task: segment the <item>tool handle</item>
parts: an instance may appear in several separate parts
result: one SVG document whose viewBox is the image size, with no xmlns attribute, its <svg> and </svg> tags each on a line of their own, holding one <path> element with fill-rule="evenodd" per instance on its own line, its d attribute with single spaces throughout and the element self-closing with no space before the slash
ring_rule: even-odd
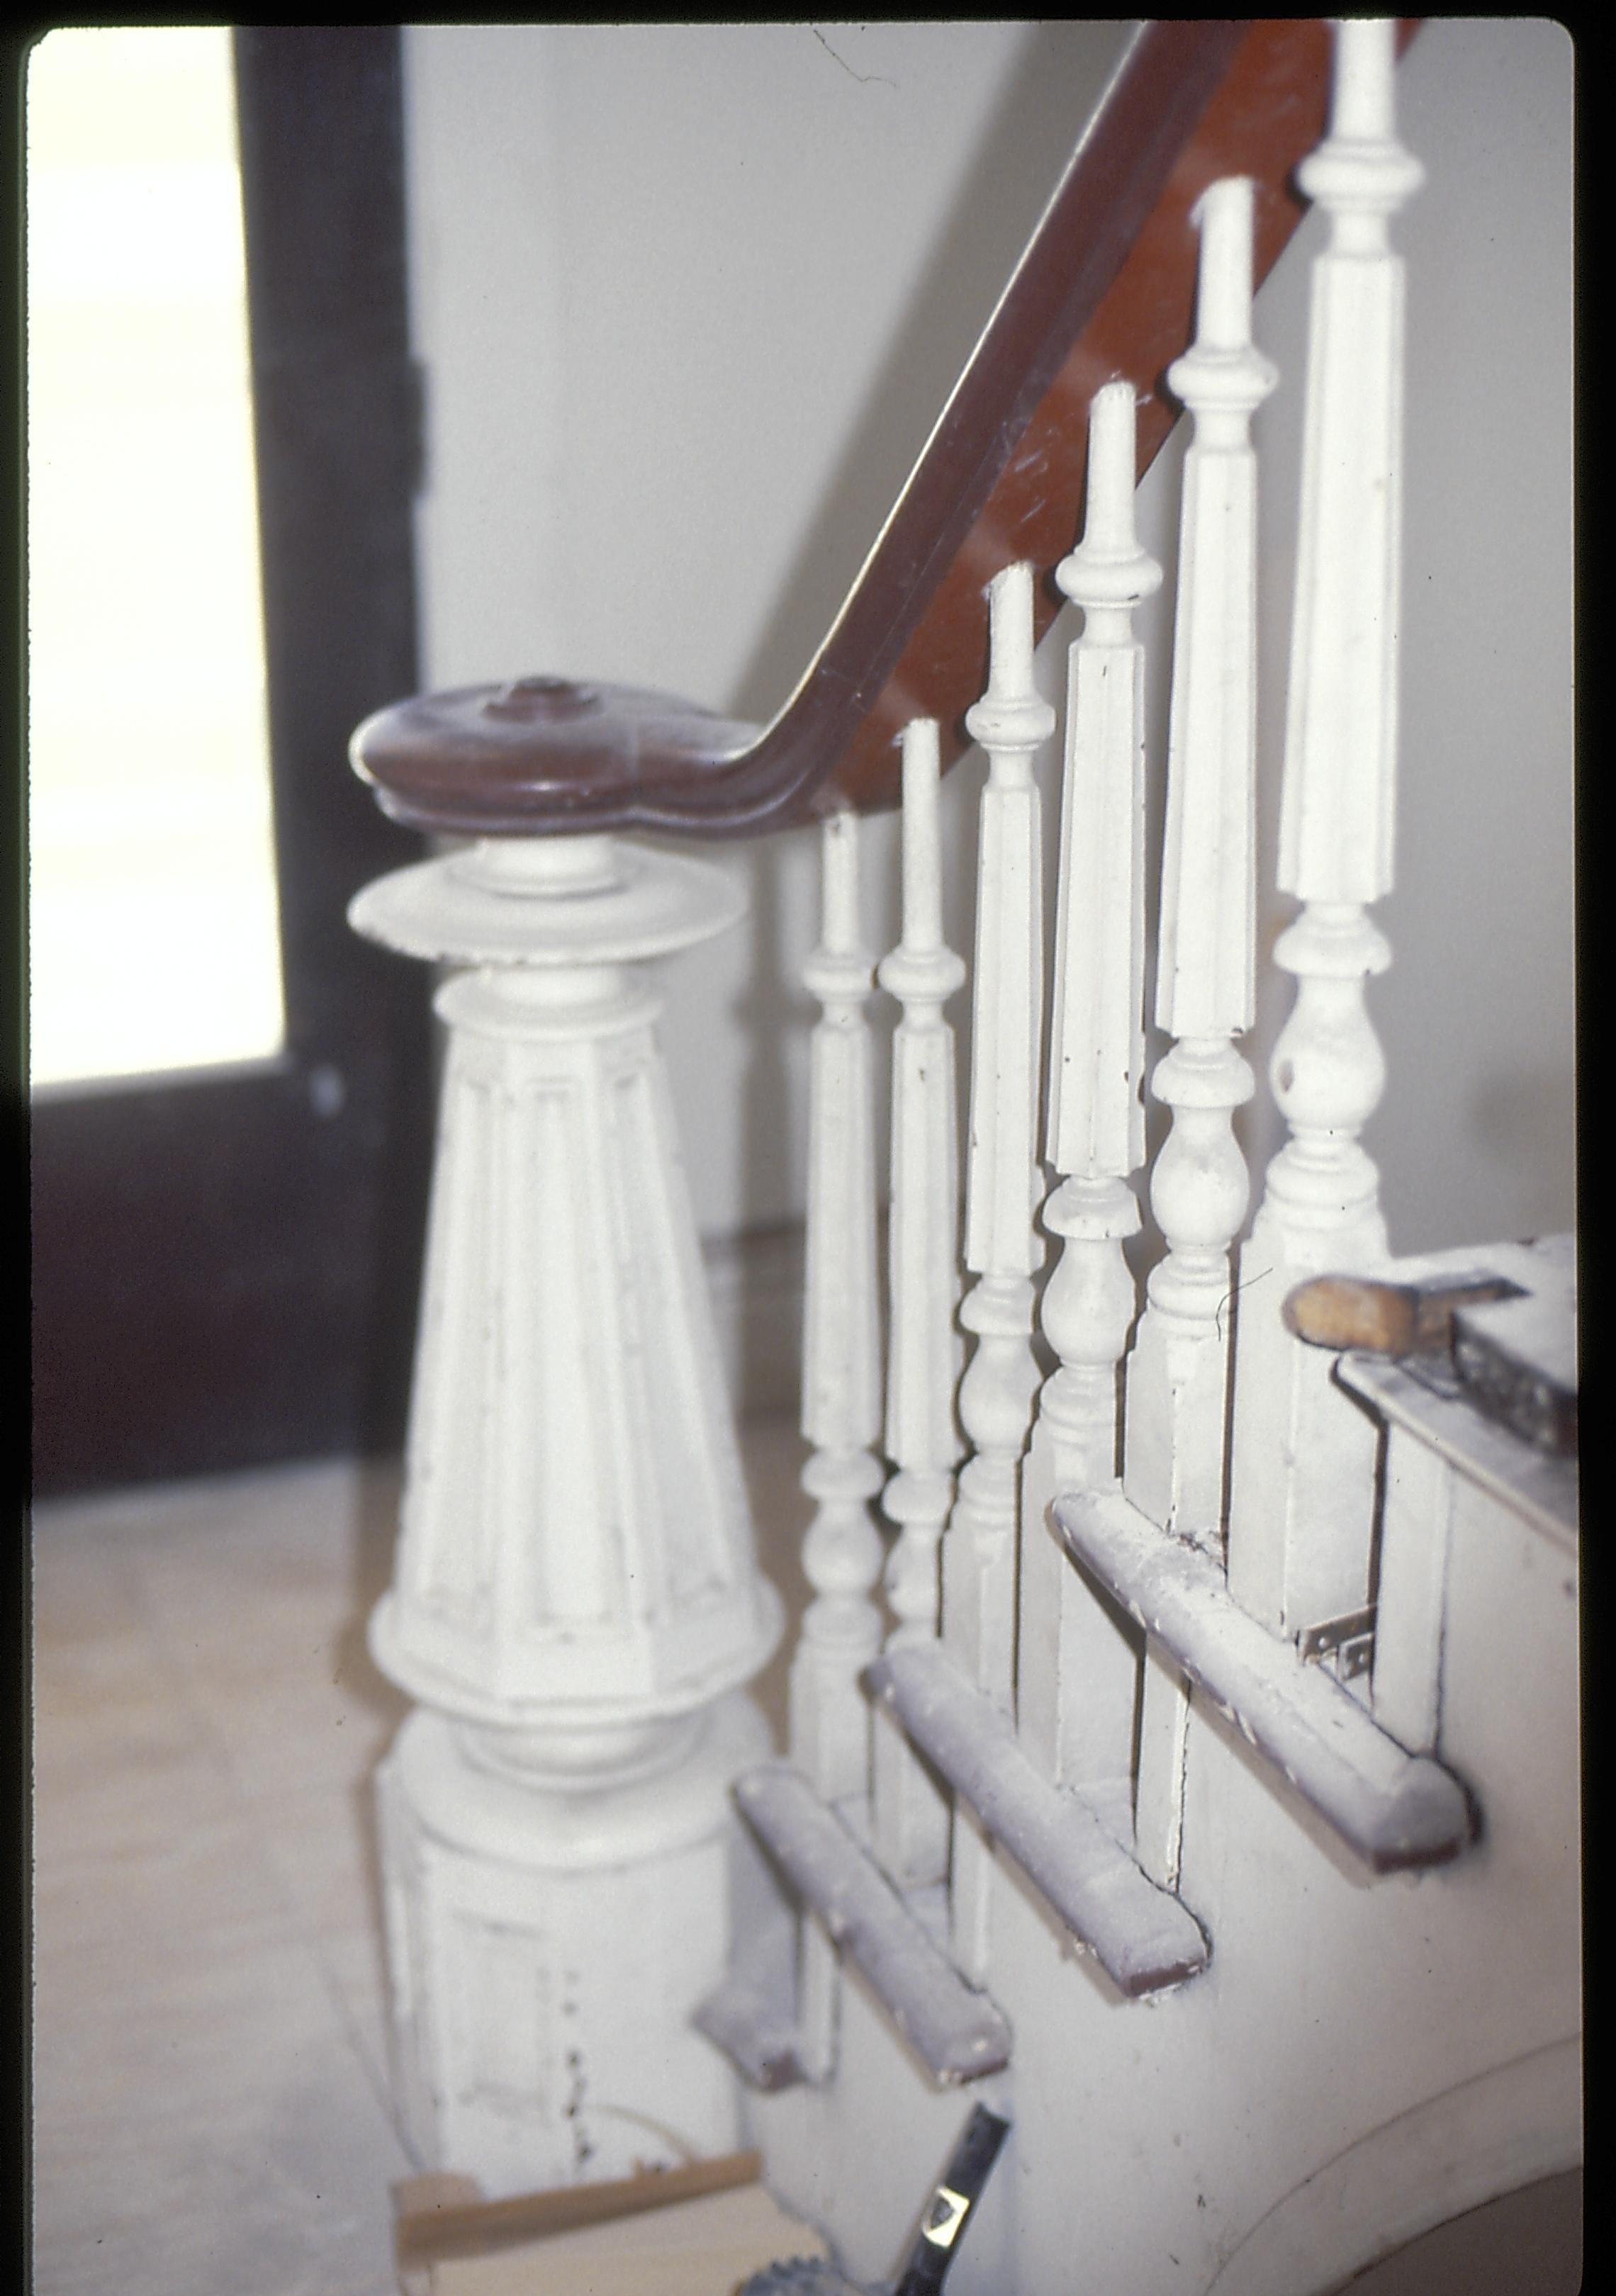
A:
<svg viewBox="0 0 1616 2296">
<path fill-rule="evenodd" d="M 893 2296 L 934 2296 L 942 2284 L 1008 2130 L 1009 2123 L 979 2104 L 973 2111 L 927 2207 L 917 2238 L 893 2291 Z"/>
</svg>

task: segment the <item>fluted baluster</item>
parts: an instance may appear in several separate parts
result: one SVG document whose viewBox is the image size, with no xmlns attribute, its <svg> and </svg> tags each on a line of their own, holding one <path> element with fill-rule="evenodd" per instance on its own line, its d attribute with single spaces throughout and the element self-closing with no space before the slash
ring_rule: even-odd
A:
<svg viewBox="0 0 1616 2296">
<path fill-rule="evenodd" d="M 1103 1488 L 1117 1480 L 1119 1368 L 1137 1304 L 1122 1242 L 1139 1226 L 1139 1207 L 1128 1177 L 1143 1162 L 1144 649 L 1132 634 L 1132 611 L 1159 586 L 1162 570 L 1139 545 L 1134 528 L 1135 418 L 1133 386 L 1119 381 L 1096 393 L 1091 413 L 1085 538 L 1057 570 L 1061 586 L 1086 617 L 1070 654 L 1046 1156 L 1061 1178 L 1042 1215 L 1062 1248 L 1043 1300 L 1042 1327 L 1061 1364 L 1043 1389 L 1023 1484 L 1018 1722 L 1022 1742 L 1050 1774 L 1090 1783 L 1125 1778 L 1132 1755 L 1133 1652 L 1057 1548 L 1046 1519 L 1048 1502 L 1060 1490 Z"/>
<path fill-rule="evenodd" d="M 1252 1073 L 1234 1042 L 1253 1021 L 1256 467 L 1249 417 L 1277 378 L 1251 341 L 1252 191 L 1248 180 L 1232 177 L 1210 185 L 1196 210 L 1202 236 L 1196 342 L 1169 370 L 1169 382 L 1195 418 L 1184 474 L 1156 1011 L 1157 1023 L 1176 1040 L 1153 1073 L 1153 1092 L 1172 1108 L 1172 1126 L 1154 1166 L 1150 1200 L 1169 1250 L 1152 1273 L 1128 1382 L 1123 1486 L 1128 1498 L 1163 1529 L 1218 1552 L 1224 1516 L 1226 1411 L 1235 1282 L 1231 1248 L 1248 1204 L 1248 1171 L 1233 1132 L 1233 1113 L 1252 1093 Z M 1145 1868 L 1166 1885 L 1177 1882 L 1187 1692 L 1153 1643 L 1147 1644 L 1136 1807 L 1136 1848 Z"/>
<path fill-rule="evenodd" d="M 1033 1275 L 1044 1255 L 1033 1222 L 1038 1190 L 1037 1143 L 1043 988 L 1041 808 L 1030 761 L 1054 730 L 1055 714 L 1033 686 L 1032 569 L 1021 563 L 998 574 L 990 588 L 991 650 L 988 690 L 966 715 L 967 730 L 987 750 L 990 770 L 980 804 L 964 1265 L 976 1279 L 964 1298 L 960 1322 L 977 1340 L 959 1390 L 959 1415 L 969 1449 L 942 1548 L 944 1636 L 963 1673 L 1008 1717 L 1013 1702 L 1016 1538 L 1020 1475 L 1038 1372 L 1032 1344 Z M 956 1955 L 974 1975 L 986 1973 L 988 1852 L 974 1827 L 956 1824 L 951 1880 Z"/>
<path fill-rule="evenodd" d="M 880 1616 L 870 1593 L 881 1572 L 883 1549 L 869 1505 L 884 1480 L 874 1449 L 882 1432 L 870 1029 L 865 1011 L 874 971 L 859 937 L 857 816 L 848 811 L 827 818 L 823 830 L 823 932 L 805 970 L 806 981 L 824 1007 L 812 1040 L 801 1432 L 814 1447 L 802 1482 L 818 1508 L 804 1545 L 802 1566 L 815 1596 L 805 1617 L 791 1676 L 792 1758 L 824 1800 L 840 1802 L 869 1792 L 869 1709 L 857 1678 L 881 1645 Z"/>
<path fill-rule="evenodd" d="M 900 1534 L 889 1562 L 885 1587 L 897 1623 L 889 1643 L 895 1647 L 936 1636 L 939 1615 L 939 1545 L 949 1510 L 959 1450 L 954 1401 L 959 1371 L 957 1152 L 953 1032 L 941 1008 L 964 980 L 964 964 L 942 941 L 939 854 L 938 728 L 923 718 L 906 727 L 903 738 L 903 931 L 901 944 L 882 961 L 877 979 L 902 1004 L 893 1050 L 890 1334 L 886 1448 L 896 1467 L 882 1503 Z M 875 1836 L 883 1864 L 895 1879 L 917 1885 L 943 1880 L 947 1858 L 947 1811 L 938 1792 L 895 1728 L 883 1720 L 874 1734 Z"/>
<path fill-rule="evenodd" d="M 1185 466 L 1155 1019 L 1176 1041 L 1155 1070 L 1151 1089 L 1173 1110 L 1173 1124 L 1153 1171 L 1151 1203 L 1170 1249 L 1153 1273 L 1128 1384 L 1124 1476 L 1128 1496 L 1163 1528 L 1212 1546 L 1223 1521 L 1224 1429 L 1232 1297 L 1230 1248 L 1244 1215 L 1250 1183 L 1231 1118 L 1253 1090 L 1251 1070 L 1234 1046 L 1253 1020 L 1255 595 L 1256 468 L 1248 419 L 1276 378 L 1251 341 L 1252 186 L 1238 177 L 1212 184 L 1197 209 L 1202 236 L 1197 341 L 1169 370 L 1169 383 L 1194 415 L 1195 430 Z"/>
<path fill-rule="evenodd" d="M 1032 1344 L 1033 1276 L 1044 1256 L 1033 1221 L 1039 1190 L 1037 1152 L 1043 987 L 1041 808 L 1030 760 L 1055 728 L 1054 710 L 1036 693 L 1032 675 L 1031 568 L 1023 563 L 1004 570 L 991 585 L 991 667 L 988 693 L 967 713 L 966 728 L 988 752 L 990 771 L 980 805 L 964 1264 L 975 1279 L 963 1303 L 960 1323 L 978 1339 L 959 1391 L 959 1415 L 970 1447 L 945 1543 L 945 1615 L 948 1643 L 964 1671 L 1007 1714 L 1013 1692 L 1017 1489 L 1038 1373 Z"/>
<path fill-rule="evenodd" d="M 1376 1168 L 1357 1138 L 1383 1089 L 1383 1059 L 1365 1005 L 1365 980 L 1388 965 L 1390 951 L 1366 909 L 1391 889 L 1397 718 L 1404 267 L 1388 244 L 1388 220 L 1422 181 L 1421 167 L 1394 139 L 1395 22 L 1364 20 L 1339 26 L 1331 134 L 1299 172 L 1301 185 L 1328 213 L 1332 237 L 1314 269 L 1278 883 L 1304 905 L 1275 948 L 1275 962 L 1298 979 L 1296 1003 L 1272 1054 L 1270 1081 L 1292 1136 L 1267 1168 L 1264 1198 L 1242 1261 L 1247 1285 L 1264 1278 L 1243 1308 L 1238 1343 L 1228 1566 L 1231 1590 L 1251 1613 L 1291 1632 L 1358 1610 L 1367 1601 L 1374 1435 L 1371 1423 L 1331 1386 L 1331 1358 L 1296 1342 L 1281 1324 L 1282 1301 L 1296 1283 L 1331 1267 L 1370 1270 L 1388 1250 Z"/>
</svg>

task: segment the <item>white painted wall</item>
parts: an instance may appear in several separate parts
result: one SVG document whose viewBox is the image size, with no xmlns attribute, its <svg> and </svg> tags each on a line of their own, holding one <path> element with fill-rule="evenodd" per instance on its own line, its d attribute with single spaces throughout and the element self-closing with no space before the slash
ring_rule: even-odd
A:
<svg viewBox="0 0 1616 2296">
<path fill-rule="evenodd" d="M 419 517 L 425 676 L 436 685 L 544 670 L 656 685 L 761 719 L 779 705 L 813 652 L 985 318 L 1127 35 L 1119 23 L 410 27 L 406 45 L 415 347 L 429 370 L 430 480 Z M 1440 20 L 1427 24 L 1400 74 L 1403 130 L 1430 176 L 1399 229 L 1412 275 L 1400 887 L 1381 912 L 1398 964 L 1372 994 L 1392 1067 L 1388 1101 L 1369 1137 L 1383 1165 L 1394 1246 L 1405 1250 L 1570 1224 L 1572 1213 L 1570 39 L 1547 20 Z M 813 928 L 813 840 L 798 833 L 724 856 L 753 889 L 751 926 L 669 968 L 667 1040 L 701 1229 L 722 1235 L 801 1210 L 807 1001 L 796 982 Z M 1259 333 L 1284 381 L 1256 426 L 1266 457 L 1265 772 L 1276 788 L 1310 226 L 1259 300 Z M 968 760 L 948 783 L 955 938 L 967 945 L 965 873 L 980 770 Z M 1176 456 L 1146 481 L 1141 522 L 1170 564 Z M 1291 985 L 1270 975 L 1260 1039 L 1277 1032 Z M 1160 652 L 1154 747 L 1164 748 L 1165 652 Z M 890 874 L 890 824 L 870 841 Z M 1272 879 L 1274 803 L 1260 865 Z"/>
</svg>

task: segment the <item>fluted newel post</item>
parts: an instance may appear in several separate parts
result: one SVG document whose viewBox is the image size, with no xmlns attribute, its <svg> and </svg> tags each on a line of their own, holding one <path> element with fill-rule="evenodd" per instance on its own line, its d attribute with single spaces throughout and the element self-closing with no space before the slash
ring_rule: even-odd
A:
<svg viewBox="0 0 1616 2296">
<path fill-rule="evenodd" d="M 964 962 L 942 941 L 937 726 L 933 720 L 913 721 L 903 733 L 903 939 L 879 967 L 879 984 L 901 1003 L 893 1048 L 889 1361 L 886 1449 L 895 1467 L 882 1504 L 900 1534 L 887 1565 L 886 1590 L 896 1621 L 890 1647 L 935 1637 L 939 1620 L 939 1546 L 953 1496 L 953 1472 L 961 1451 L 954 1410 L 961 1350 L 956 1319 L 959 1289 L 956 1116 L 953 1032 L 942 1007 L 965 980 Z M 874 1836 L 883 1863 L 893 1878 L 915 1885 L 940 1882 L 947 1872 L 948 1812 L 939 1792 L 894 1725 L 882 1717 L 874 1733 Z"/>
<path fill-rule="evenodd" d="M 728 1940 L 733 1778 L 768 1751 L 767 1726 L 739 1687 L 766 1661 L 778 1632 L 779 1604 L 756 1570 L 748 1509 L 643 965 L 733 923 L 742 905 L 712 865 L 583 838 L 490 840 L 387 877 L 361 893 L 349 914 L 357 931 L 408 955 L 461 968 L 438 994 L 448 1036 L 396 1576 L 371 1623 L 376 1661 L 417 1702 L 378 1776 L 398 2076 L 409 2137 L 422 2162 L 475 2175 L 491 2194 L 630 2173 L 636 2164 L 729 2149 L 739 2135 L 731 2069 L 690 2021 L 724 1972 Z"/>
<path fill-rule="evenodd" d="M 1129 1177 L 1144 1161 L 1144 649 L 1132 634 L 1132 611 L 1160 586 L 1161 568 L 1138 544 L 1134 526 L 1135 414 L 1133 386 L 1119 381 L 1097 392 L 1091 409 L 1087 520 L 1082 544 L 1057 569 L 1061 587 L 1086 612 L 1083 632 L 1070 651 L 1046 1156 L 1060 1179 L 1042 1214 L 1061 1250 L 1043 1300 L 1042 1329 L 1061 1365 L 1043 1387 L 1023 1484 L 1019 1724 L 1023 1742 L 1051 1774 L 1088 1783 L 1126 1777 L 1131 1761 L 1134 1660 L 1127 1643 L 1059 1550 L 1044 1519 L 1050 1498 L 1061 1490 L 1103 1488 L 1117 1480 L 1120 1366 L 1137 1307 L 1122 1247 L 1141 1219 Z"/>
<path fill-rule="evenodd" d="M 1339 26 L 1331 134 L 1300 169 L 1300 184 L 1329 214 L 1332 238 L 1314 269 L 1278 884 L 1304 905 L 1275 948 L 1276 962 L 1297 978 L 1297 1001 L 1273 1054 L 1269 1078 L 1292 1136 L 1272 1162 L 1243 1265 L 1248 1283 L 1264 1277 L 1243 1308 L 1238 1339 L 1228 1562 L 1230 1589 L 1251 1614 L 1291 1633 L 1360 1609 L 1368 1598 L 1374 1434 L 1371 1423 L 1332 1387 L 1330 1357 L 1297 1342 L 1283 1327 L 1280 1308 L 1294 1284 L 1330 1268 L 1369 1271 L 1388 1250 L 1375 1167 L 1357 1139 L 1382 1092 L 1384 1062 L 1365 1005 L 1365 980 L 1389 964 L 1390 952 L 1365 906 L 1391 890 L 1396 756 L 1404 294 L 1403 265 L 1388 245 L 1388 219 L 1421 183 L 1422 168 L 1394 138 L 1394 21 L 1349 20 Z"/>
<path fill-rule="evenodd" d="M 964 1263 L 973 1277 L 959 1320 L 977 1339 L 958 1391 L 959 1418 L 969 1448 L 942 1547 L 944 1637 L 962 1672 L 1008 1717 L 1013 1713 L 1019 1486 L 1038 1370 L 1032 1345 L 1033 1275 L 1044 1255 L 1033 1222 L 1038 1192 L 1037 1139 L 1044 985 L 1040 804 L 1031 758 L 1054 731 L 1055 714 L 1033 686 L 1032 569 L 1019 563 L 996 577 L 990 587 L 990 668 L 988 692 L 967 713 L 966 728 L 988 752 L 989 773 L 980 802 Z M 956 1821 L 952 1872 L 952 1913 L 956 1956 L 973 1975 L 986 1973 L 988 1851 L 975 1826 Z"/>
<path fill-rule="evenodd" d="M 1195 420 L 1184 473 L 1156 1010 L 1157 1024 L 1176 1040 L 1153 1076 L 1153 1092 L 1172 1108 L 1172 1126 L 1154 1166 L 1150 1200 L 1169 1250 L 1152 1273 L 1128 1382 L 1124 1473 L 1127 1497 L 1165 1529 L 1218 1551 L 1224 1520 L 1226 1408 L 1235 1287 L 1231 1247 L 1245 1214 L 1250 1183 L 1231 1118 L 1253 1090 L 1251 1073 L 1234 1042 L 1253 1021 L 1256 465 L 1249 419 L 1276 378 L 1251 340 L 1252 195 L 1250 181 L 1235 177 L 1210 185 L 1197 209 L 1202 241 L 1196 340 L 1168 377 Z M 1185 1696 L 1153 1644 L 1147 1651 L 1136 1816 L 1140 1859 L 1160 1882 L 1176 1882 Z"/>
<path fill-rule="evenodd" d="M 882 1571 L 884 1547 L 869 1505 L 884 1481 L 874 1447 L 882 1433 L 871 1033 L 865 1008 L 874 983 L 873 958 L 859 944 L 857 816 L 849 811 L 827 818 L 823 830 L 823 931 L 805 970 L 807 984 L 824 1006 L 811 1045 L 802 1433 L 814 1448 L 801 1479 L 817 1510 L 803 1546 L 803 1567 L 815 1595 L 803 1621 L 790 1681 L 792 1759 L 827 1802 L 867 1798 L 870 1786 L 870 1710 L 857 1678 L 881 1645 L 881 1620 L 870 1594 Z"/>
</svg>

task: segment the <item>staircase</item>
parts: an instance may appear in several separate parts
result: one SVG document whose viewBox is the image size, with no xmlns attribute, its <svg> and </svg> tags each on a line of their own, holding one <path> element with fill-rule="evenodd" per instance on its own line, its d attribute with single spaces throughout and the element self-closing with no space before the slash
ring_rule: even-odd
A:
<svg viewBox="0 0 1616 2296">
<path fill-rule="evenodd" d="M 422 2154 L 512 2189 L 757 2138 L 779 2194 L 829 2231 L 849 2271 L 878 2273 L 970 2087 L 1014 2128 L 958 2287 L 1323 2291 L 1429 2225 L 1579 2158 L 1574 1257 L 1561 1243 L 1394 1260 L 1361 1133 L 1384 1082 L 1363 988 L 1390 959 L 1370 911 L 1392 884 L 1404 283 L 1391 234 L 1422 175 L 1393 127 L 1394 28 L 1353 22 L 1330 73 L 1323 25 L 1153 26 L 1140 36 L 841 618 L 784 712 L 761 734 L 660 695 L 542 677 L 406 702 L 359 729 L 355 758 L 396 818 L 477 840 L 363 895 L 357 929 L 463 971 L 439 996 L 452 1033 L 398 1577 L 372 1629 L 378 1660 L 422 1703 L 384 1774 L 383 1810 L 401 2077 Z M 742 1691 L 778 1628 L 754 1565 L 640 967 L 729 922 L 724 880 L 703 862 L 618 842 L 619 828 L 730 836 L 810 817 L 824 823 L 804 1363 L 811 1603 L 793 1660 L 791 1746 L 769 1760 Z M 1298 984 L 1269 1081 L 1287 1136 L 1254 1192 L 1239 1137 L 1256 980 L 1256 458 L 1250 418 L 1282 380 L 1252 339 L 1252 290 L 1298 211 L 1283 186 L 1298 178 L 1330 220 L 1315 277 L 1282 804 L 1279 887 L 1300 906 L 1273 958 Z M 1131 616 L 1162 578 L 1134 529 L 1133 488 L 1165 432 L 1161 326 L 1171 400 L 1187 409 L 1163 836 L 1148 850 L 1144 662 Z M 941 933 L 937 790 L 962 721 L 985 750 L 962 1236 L 949 1001 L 967 972 Z M 1049 575 L 1085 617 L 1070 666 L 1047 1027 L 1036 754 L 1055 729 L 1032 671 Z M 862 930 L 857 810 L 902 795 L 903 936 L 877 968 Z M 875 983 L 897 1004 L 883 1414 L 868 1001 Z M 1158 889 L 1153 1019 L 1168 1050 L 1147 1062 L 1147 886 Z M 1166 1249 L 1136 1289 L 1141 1181 Z"/>
</svg>

